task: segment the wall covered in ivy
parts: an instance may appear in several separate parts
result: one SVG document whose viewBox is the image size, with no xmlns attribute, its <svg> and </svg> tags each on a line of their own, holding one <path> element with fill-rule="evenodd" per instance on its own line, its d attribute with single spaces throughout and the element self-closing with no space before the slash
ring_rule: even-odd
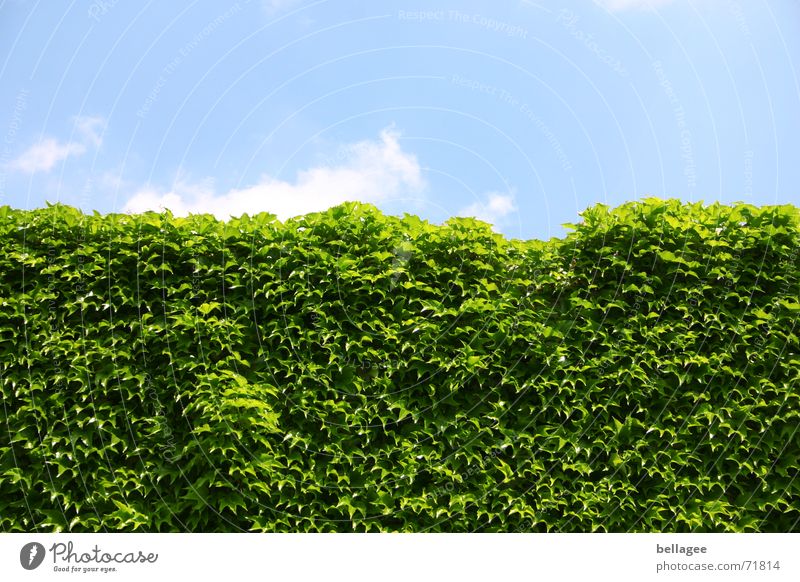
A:
<svg viewBox="0 0 800 582">
<path fill-rule="evenodd" d="M 584 212 L 565 238 L 546 241 L 507 240 L 482 222 L 459 218 L 435 226 L 412 216 L 387 217 L 370 205 L 351 203 L 284 222 L 264 214 L 220 222 L 210 216 L 88 215 L 60 204 L 31 212 L 0 207 L 0 531 L 437 531 L 570 532 L 597 531 L 800 531 L 800 392 L 800 299 L 800 213 L 796 207 L 709 206 L 651 199 L 612 209 L 599 205 Z"/>
</svg>

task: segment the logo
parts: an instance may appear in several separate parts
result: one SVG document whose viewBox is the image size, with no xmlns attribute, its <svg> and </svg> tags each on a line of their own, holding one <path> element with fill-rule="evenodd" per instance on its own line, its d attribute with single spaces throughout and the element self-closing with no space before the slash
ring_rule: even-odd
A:
<svg viewBox="0 0 800 582">
<path fill-rule="evenodd" d="M 27 570 L 33 570 L 40 566 L 45 557 L 45 549 L 43 545 L 37 542 L 30 542 L 23 546 L 20 552 L 20 562 L 23 568 Z"/>
</svg>

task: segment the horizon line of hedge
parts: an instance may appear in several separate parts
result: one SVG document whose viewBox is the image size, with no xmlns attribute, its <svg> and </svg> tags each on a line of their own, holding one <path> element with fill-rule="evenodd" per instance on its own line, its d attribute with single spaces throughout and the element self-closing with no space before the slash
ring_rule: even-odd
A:
<svg viewBox="0 0 800 582">
<path fill-rule="evenodd" d="M 208 214 L 180 218 L 164 213 L 89 215 L 61 204 L 30 211 L 0 209 L 0 531 L 710 531 L 798 531 L 800 522 L 800 393 L 800 343 L 796 326 L 800 315 L 800 210 L 795 206 L 707 205 L 650 198 L 613 209 L 601 204 L 588 209 L 565 237 L 547 241 L 507 239 L 478 220 L 457 217 L 437 226 L 411 215 L 387 216 L 369 204 L 351 203 L 282 222 L 267 213 L 218 221 Z"/>
</svg>

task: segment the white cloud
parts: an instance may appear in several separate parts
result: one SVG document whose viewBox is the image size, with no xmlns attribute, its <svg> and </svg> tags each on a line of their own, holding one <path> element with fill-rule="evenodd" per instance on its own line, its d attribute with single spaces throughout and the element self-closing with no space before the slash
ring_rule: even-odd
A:
<svg viewBox="0 0 800 582">
<path fill-rule="evenodd" d="M 622 11 L 632 9 L 641 9 L 654 8 L 665 5 L 674 1 L 675 0 L 593 0 L 597 5 L 611 11 Z"/>
<path fill-rule="evenodd" d="M 513 194 L 509 194 L 498 192 L 490 192 L 487 196 L 487 203 L 476 202 L 462 209 L 458 212 L 458 216 L 469 217 L 473 217 L 496 226 L 504 218 L 516 210 Z"/>
<path fill-rule="evenodd" d="M 26 173 L 34 173 L 40 171 L 48 172 L 59 162 L 71 157 L 76 157 L 84 154 L 89 146 L 97 147 L 101 144 L 100 132 L 105 122 L 101 117 L 87 117 L 77 116 L 73 118 L 75 129 L 81 139 L 75 141 L 63 142 L 51 137 L 45 137 L 30 147 L 17 158 L 8 163 L 8 168 Z"/>
<path fill-rule="evenodd" d="M 341 148 L 335 161 L 299 172 L 294 181 L 284 181 L 265 175 L 256 185 L 217 194 L 212 182 L 192 183 L 181 176 L 167 193 L 149 187 L 136 192 L 124 206 L 123 211 L 136 213 L 167 208 L 176 215 L 184 216 L 190 213 L 210 213 L 221 219 L 248 213 L 269 212 L 277 215 L 282 220 L 302 214 L 323 210 L 347 201 L 379 203 L 395 197 L 421 192 L 426 185 L 416 156 L 404 151 L 398 142 L 399 134 L 390 127 L 381 132 L 379 141 L 366 140 Z"/>
<path fill-rule="evenodd" d="M 59 162 L 70 156 L 82 155 L 87 150 L 83 144 L 71 142 L 63 143 L 53 138 L 44 138 L 29 148 L 17 158 L 9 163 L 9 168 L 26 173 L 33 173 L 39 171 L 49 171 Z"/>
</svg>

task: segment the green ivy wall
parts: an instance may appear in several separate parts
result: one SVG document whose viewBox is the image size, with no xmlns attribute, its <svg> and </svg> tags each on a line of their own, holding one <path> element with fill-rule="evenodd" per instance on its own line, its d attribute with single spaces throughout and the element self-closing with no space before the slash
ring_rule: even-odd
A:
<svg viewBox="0 0 800 582">
<path fill-rule="evenodd" d="M 352 203 L 282 223 L 266 214 L 220 222 L 207 215 L 177 218 L 164 214 L 90 216 L 60 205 L 32 211 L 0 210 L 0 531 L 550 531 L 799 531 L 800 527 L 799 265 L 800 213 L 796 207 L 707 206 L 651 199 L 611 209 L 601 205 L 588 209 L 567 237 L 547 242 L 508 240 L 473 219 L 453 219 L 438 227 L 411 216 L 390 218 L 371 206 Z"/>
</svg>

